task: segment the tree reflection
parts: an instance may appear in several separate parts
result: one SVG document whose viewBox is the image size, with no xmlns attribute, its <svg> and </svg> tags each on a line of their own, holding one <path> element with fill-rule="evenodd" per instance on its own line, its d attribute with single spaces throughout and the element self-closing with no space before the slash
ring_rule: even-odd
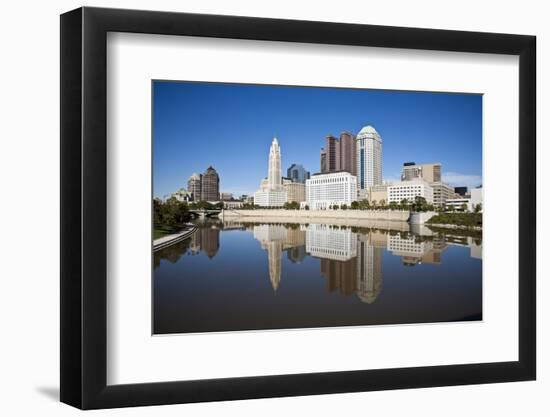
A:
<svg viewBox="0 0 550 417">
<path fill-rule="evenodd" d="M 172 263 L 178 263 L 183 255 L 196 256 L 202 252 L 210 259 L 214 258 L 218 253 L 220 246 L 220 229 L 214 225 L 202 225 L 197 230 L 190 238 L 160 250 L 154 253 L 154 267 L 158 268 L 162 259 Z"/>
<path fill-rule="evenodd" d="M 320 274 L 326 281 L 326 291 L 346 297 L 355 296 L 363 303 L 373 304 L 381 294 L 383 285 L 383 255 L 385 251 L 400 258 L 403 265 L 413 267 L 420 264 L 441 265 L 443 253 L 452 245 L 469 247 L 471 258 L 482 259 L 482 235 L 467 235 L 444 233 L 421 226 L 408 230 L 402 226 L 397 230 L 346 225 L 283 223 L 270 223 L 206 221 L 200 225 L 197 231 L 188 239 L 154 253 L 154 267 L 158 268 L 163 260 L 173 263 L 179 262 L 184 255 L 196 256 L 202 253 L 210 259 L 215 258 L 220 249 L 220 231 L 243 230 L 251 232 L 263 250 L 267 252 L 266 272 L 275 293 L 280 287 L 283 274 L 283 252 L 287 252 L 287 260 L 296 264 L 303 262 L 308 256 L 319 259 Z"/>
</svg>

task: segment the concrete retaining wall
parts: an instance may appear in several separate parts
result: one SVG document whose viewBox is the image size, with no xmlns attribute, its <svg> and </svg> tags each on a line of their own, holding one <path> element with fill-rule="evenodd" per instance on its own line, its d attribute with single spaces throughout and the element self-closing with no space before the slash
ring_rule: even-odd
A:
<svg viewBox="0 0 550 417">
<path fill-rule="evenodd" d="M 244 220 L 247 217 L 253 217 L 257 218 L 262 217 L 270 218 L 274 217 L 283 219 L 288 218 L 310 220 L 323 219 L 376 220 L 387 221 L 406 222 L 409 218 L 409 211 L 385 210 L 294 210 L 274 209 L 272 210 L 258 209 L 256 210 L 224 210 L 219 217 L 226 219 L 240 218 Z"/>
<path fill-rule="evenodd" d="M 413 224 L 424 224 L 430 219 L 438 213 L 434 212 L 422 212 L 418 213 L 414 212 L 416 213 L 411 213 L 410 218 L 410 223 Z"/>
</svg>

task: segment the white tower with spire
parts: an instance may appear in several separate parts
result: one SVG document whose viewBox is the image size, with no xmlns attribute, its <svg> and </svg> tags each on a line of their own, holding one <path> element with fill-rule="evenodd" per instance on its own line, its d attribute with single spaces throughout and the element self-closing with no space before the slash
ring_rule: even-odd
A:
<svg viewBox="0 0 550 417">
<path fill-rule="evenodd" d="M 260 188 L 254 195 L 254 204 L 263 207 L 281 207 L 287 202 L 287 194 L 283 187 L 281 169 L 281 150 L 277 138 L 274 137 L 270 146 L 268 168 L 268 174 L 267 178 L 261 181 Z"/>
<path fill-rule="evenodd" d="M 282 189 L 281 161 L 281 157 L 280 148 L 276 137 L 274 137 L 270 149 L 269 156 L 268 179 L 268 185 L 271 190 L 278 190 Z"/>
</svg>

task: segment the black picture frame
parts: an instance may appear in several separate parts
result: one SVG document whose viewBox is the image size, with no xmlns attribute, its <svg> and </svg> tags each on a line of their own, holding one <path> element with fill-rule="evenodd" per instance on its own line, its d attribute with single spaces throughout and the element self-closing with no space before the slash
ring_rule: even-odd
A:
<svg viewBox="0 0 550 417">
<path fill-rule="evenodd" d="M 536 65 L 536 38 L 532 36 L 288 20 L 83 7 L 61 15 L 61 310 L 61 401 L 82 409 L 89 409 L 321 394 L 532 380 L 536 378 Z M 519 59 L 519 243 L 519 361 L 504 362 L 265 376 L 118 385 L 107 386 L 107 303 L 107 121 L 106 98 L 107 91 L 106 52 L 108 32 L 120 32 L 328 44 L 517 55 Z"/>
</svg>

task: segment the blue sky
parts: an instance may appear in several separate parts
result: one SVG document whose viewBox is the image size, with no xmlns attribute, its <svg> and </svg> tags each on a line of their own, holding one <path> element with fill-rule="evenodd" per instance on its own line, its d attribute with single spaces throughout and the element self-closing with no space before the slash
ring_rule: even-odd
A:
<svg viewBox="0 0 550 417">
<path fill-rule="evenodd" d="M 372 124 L 383 138 L 383 180 L 399 179 L 403 162 L 412 161 L 419 163 L 441 162 L 444 179 L 453 185 L 475 186 L 481 184 L 482 166 L 482 97 L 478 95 L 373 90 L 249 85 L 187 82 L 153 81 L 153 196 L 161 197 L 187 185 L 188 178 L 194 172 L 202 173 L 211 165 L 219 172 L 221 191 L 233 192 L 235 196 L 253 193 L 258 187 L 261 179 L 267 176 L 268 154 L 272 139 L 276 134 L 281 147 L 283 176 L 291 163 L 299 163 L 312 173 L 319 172 L 319 153 L 327 134 L 339 135 L 341 131 L 347 130 L 355 134 L 365 125 Z"/>
</svg>

